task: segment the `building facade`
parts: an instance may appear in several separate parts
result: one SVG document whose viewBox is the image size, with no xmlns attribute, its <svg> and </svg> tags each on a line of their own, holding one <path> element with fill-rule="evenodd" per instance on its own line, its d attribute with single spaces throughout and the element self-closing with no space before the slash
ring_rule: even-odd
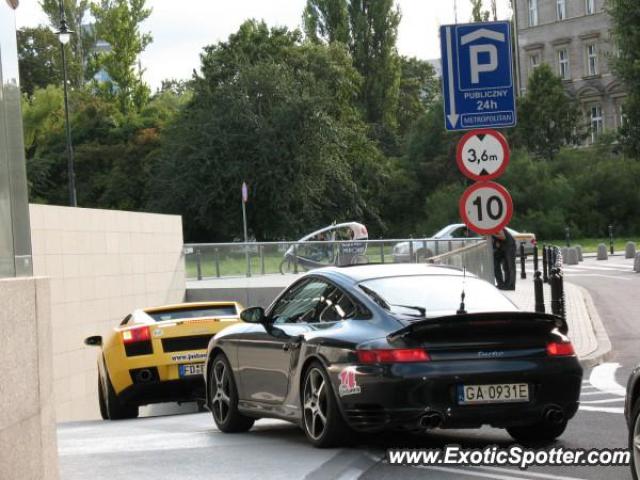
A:
<svg viewBox="0 0 640 480">
<path fill-rule="evenodd" d="M 32 276 L 32 265 L 27 188 L 21 107 L 21 97 L 19 85 L 17 47 L 14 9 L 18 7 L 18 0 L 0 1 L 0 277 Z"/>
<path fill-rule="evenodd" d="M 623 113 L 622 109 L 625 93 L 622 83 L 613 75 L 609 60 L 614 47 L 611 31 L 611 19 L 606 10 L 606 0 L 513 0 L 518 42 L 518 80 L 520 92 L 525 93 L 528 79 L 535 68 L 543 63 L 550 65 L 554 72 L 562 79 L 569 94 L 578 99 L 582 107 L 585 119 L 590 125 L 590 134 L 586 143 L 593 143 L 602 132 L 620 127 Z"/>
</svg>

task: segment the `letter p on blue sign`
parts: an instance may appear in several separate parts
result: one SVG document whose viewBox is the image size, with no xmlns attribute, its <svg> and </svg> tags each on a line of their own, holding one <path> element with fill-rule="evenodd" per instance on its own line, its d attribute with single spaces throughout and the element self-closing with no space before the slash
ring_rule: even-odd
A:
<svg viewBox="0 0 640 480">
<path fill-rule="evenodd" d="M 511 33 L 510 23 L 505 21 L 441 26 L 441 36 L 443 79 L 443 88 L 445 103 L 445 125 L 448 130 L 466 130 L 480 128 L 500 128 L 516 126 L 515 87 L 513 79 L 513 71 Z"/>
</svg>

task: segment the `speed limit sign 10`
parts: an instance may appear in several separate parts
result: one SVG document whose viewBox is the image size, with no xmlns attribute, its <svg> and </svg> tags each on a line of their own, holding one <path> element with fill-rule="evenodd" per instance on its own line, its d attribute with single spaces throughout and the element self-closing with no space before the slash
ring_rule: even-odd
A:
<svg viewBox="0 0 640 480">
<path fill-rule="evenodd" d="M 509 223 L 513 214 L 513 204 L 511 196 L 504 187 L 494 182 L 478 182 L 467 189 L 463 194 L 460 200 L 459 207 L 459 213 L 465 224 L 473 231 L 481 235 L 491 235 L 497 233 Z"/>
<path fill-rule="evenodd" d="M 457 148 L 456 156 L 457 164 L 461 172 L 467 177 L 473 180 L 480 181 L 486 181 L 494 179 L 503 174 L 507 167 L 510 159 L 510 151 L 506 139 L 501 133 L 494 130 L 486 129 L 479 129 L 466 133 L 459 142 Z"/>
</svg>

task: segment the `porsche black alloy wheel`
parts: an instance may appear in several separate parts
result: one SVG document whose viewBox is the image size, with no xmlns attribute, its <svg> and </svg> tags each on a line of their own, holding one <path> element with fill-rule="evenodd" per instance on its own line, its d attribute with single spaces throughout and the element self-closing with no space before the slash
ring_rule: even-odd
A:
<svg viewBox="0 0 640 480">
<path fill-rule="evenodd" d="M 640 480 L 640 399 L 635 404 L 632 411 L 632 420 L 631 427 L 629 430 L 629 449 L 631 453 L 631 467 L 633 478 L 635 480 Z"/>
<path fill-rule="evenodd" d="M 313 445 L 322 448 L 335 446 L 347 437 L 348 429 L 338 407 L 330 380 L 323 367 L 318 363 L 313 363 L 307 371 L 305 377 L 302 399 L 303 411 L 303 425 L 305 433 Z"/>
<path fill-rule="evenodd" d="M 218 354 L 214 360 L 209 375 L 210 405 L 214 420 L 217 426 L 222 432 L 229 433 L 244 432 L 249 430 L 253 426 L 255 419 L 242 415 L 238 410 L 238 397 L 237 390 L 232 371 L 226 358 L 223 354 Z"/>
</svg>

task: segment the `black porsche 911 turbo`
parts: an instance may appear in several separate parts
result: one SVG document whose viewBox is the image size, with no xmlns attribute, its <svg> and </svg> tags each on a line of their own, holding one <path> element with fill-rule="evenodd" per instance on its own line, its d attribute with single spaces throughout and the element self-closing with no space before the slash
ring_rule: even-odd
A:
<svg viewBox="0 0 640 480">
<path fill-rule="evenodd" d="M 266 417 L 279 418 L 299 424 L 313 445 L 326 448 L 343 442 L 351 430 L 373 432 L 391 429 L 422 431 L 437 428 L 480 428 L 483 424 L 506 429 L 513 438 L 524 443 L 549 442 L 561 435 L 577 410 L 583 371 L 566 335 L 567 327 L 562 317 L 521 311 L 490 283 L 451 267 L 421 264 L 415 265 L 367 265 L 319 269 L 307 274 L 283 291 L 266 311 L 259 307 L 246 309 L 240 316 L 247 323 L 234 325 L 217 334 L 209 345 L 205 377 L 207 384 L 207 404 L 219 429 L 224 432 L 248 431 L 256 419 Z"/>
</svg>

